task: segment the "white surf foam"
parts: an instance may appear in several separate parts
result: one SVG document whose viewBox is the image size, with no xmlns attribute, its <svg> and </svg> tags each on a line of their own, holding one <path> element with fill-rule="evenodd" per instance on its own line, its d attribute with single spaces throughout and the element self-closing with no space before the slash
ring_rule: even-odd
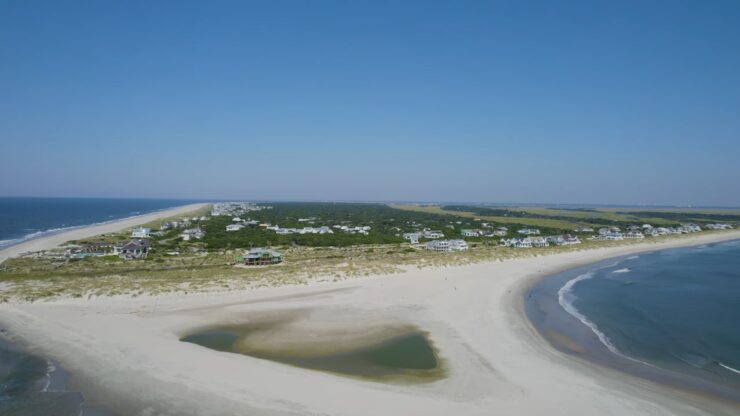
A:
<svg viewBox="0 0 740 416">
<path fill-rule="evenodd" d="M 577 319 L 589 328 L 597 337 L 602 344 L 612 353 L 626 359 L 652 367 L 656 367 L 651 364 L 628 356 L 619 351 L 606 334 L 602 332 L 596 324 L 591 321 L 574 306 L 573 303 L 576 297 L 572 292 L 573 287 L 579 282 L 593 278 L 594 276 L 593 272 L 588 272 L 570 280 L 558 290 L 558 302 L 563 309 L 569 314 Z"/>
<path fill-rule="evenodd" d="M 624 268 L 620 269 L 617 270 L 611 272 L 617 274 L 627 273 L 631 272 L 631 269 L 627 268 Z"/>
<path fill-rule="evenodd" d="M 735 373 L 740 374 L 740 370 L 734 368 L 726 365 L 720 362 L 718 362 L 719 365 L 724 368 L 730 371 Z"/>
</svg>

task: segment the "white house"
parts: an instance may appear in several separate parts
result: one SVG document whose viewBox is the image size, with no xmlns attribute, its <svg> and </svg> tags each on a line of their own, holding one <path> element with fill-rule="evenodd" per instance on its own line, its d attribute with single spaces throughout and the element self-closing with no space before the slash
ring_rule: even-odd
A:
<svg viewBox="0 0 740 416">
<path fill-rule="evenodd" d="M 131 236 L 134 238 L 147 238 L 149 237 L 151 232 L 151 228 L 146 228 L 140 227 L 133 230 Z"/>
<path fill-rule="evenodd" d="M 482 235 L 482 233 L 480 230 L 468 229 L 462 229 L 461 232 L 462 236 L 467 237 L 478 237 Z"/>
<path fill-rule="evenodd" d="M 624 234 L 624 238 L 629 239 L 642 239 L 645 237 L 643 233 L 638 231 L 629 231 Z"/>
<path fill-rule="evenodd" d="M 244 225 L 238 223 L 236 224 L 230 224 L 226 226 L 226 230 L 227 232 L 231 232 L 238 231 L 244 228 Z"/>
<path fill-rule="evenodd" d="M 434 230 L 424 230 L 421 235 L 425 238 L 432 239 L 443 238 L 444 234 L 440 231 Z"/>
<path fill-rule="evenodd" d="M 426 243 L 425 246 L 426 249 L 434 251 L 446 252 L 455 251 L 463 251 L 468 249 L 467 243 L 463 240 L 434 240 Z"/>
<path fill-rule="evenodd" d="M 194 229 L 189 229 L 182 231 L 184 232 L 180 234 L 180 237 L 185 241 L 189 241 L 192 239 L 200 239 L 204 237 L 206 233 L 205 232 L 205 231 L 199 228 L 192 228 Z"/>
<path fill-rule="evenodd" d="M 526 229 L 522 229 L 518 230 L 518 233 L 526 235 L 538 235 L 540 234 L 540 230 L 539 229 L 531 228 L 524 228 Z"/>
<path fill-rule="evenodd" d="M 710 230 L 723 230 L 730 229 L 734 228 L 729 224 L 723 223 L 714 223 L 712 224 L 706 224 L 705 227 Z"/>
</svg>

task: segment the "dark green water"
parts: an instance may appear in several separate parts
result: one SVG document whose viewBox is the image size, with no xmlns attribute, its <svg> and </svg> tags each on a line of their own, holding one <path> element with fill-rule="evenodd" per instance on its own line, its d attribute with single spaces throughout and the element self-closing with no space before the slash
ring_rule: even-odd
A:
<svg viewBox="0 0 740 416">
<path fill-rule="evenodd" d="M 237 341 L 249 331 L 237 328 L 219 328 L 199 332 L 183 337 L 181 341 L 196 344 L 219 351 L 238 353 L 300 367 L 377 380 L 424 382 L 433 381 L 445 376 L 432 345 L 425 333 L 420 331 L 408 333 L 385 341 L 338 353 L 332 352 L 313 354 L 309 357 L 302 354 L 271 354 L 244 352 L 237 348 Z"/>
</svg>

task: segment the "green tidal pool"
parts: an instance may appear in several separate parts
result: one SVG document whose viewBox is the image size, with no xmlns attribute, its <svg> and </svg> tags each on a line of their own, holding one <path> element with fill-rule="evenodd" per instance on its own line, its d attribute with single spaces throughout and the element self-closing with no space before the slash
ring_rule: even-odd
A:
<svg viewBox="0 0 740 416">
<path fill-rule="evenodd" d="M 237 353 L 299 367 L 378 381 L 422 383 L 429 382 L 444 378 L 445 374 L 434 347 L 427 334 L 419 330 L 415 330 L 400 334 L 395 334 L 391 337 L 378 342 L 365 342 L 361 345 L 352 344 L 350 348 L 342 348 L 327 340 L 325 348 L 301 349 L 300 342 L 290 349 L 282 348 L 277 351 L 258 350 L 250 347 L 248 340 L 253 329 L 247 326 L 232 326 L 205 330 L 182 337 L 181 341 L 195 344 L 218 351 Z"/>
</svg>

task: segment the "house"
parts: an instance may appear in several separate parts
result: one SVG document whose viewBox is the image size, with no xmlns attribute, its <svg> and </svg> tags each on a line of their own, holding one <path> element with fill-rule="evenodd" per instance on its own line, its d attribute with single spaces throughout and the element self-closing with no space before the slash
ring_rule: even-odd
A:
<svg viewBox="0 0 740 416">
<path fill-rule="evenodd" d="M 526 229 L 522 229 L 518 230 L 518 233 L 526 235 L 538 235 L 540 234 L 540 230 L 539 229 L 531 228 L 524 228 Z"/>
<path fill-rule="evenodd" d="M 407 240 L 408 241 L 412 244 L 418 244 L 419 240 L 421 236 L 421 233 L 417 232 L 412 232 L 414 233 L 405 233 L 402 235 L 403 239 Z"/>
<path fill-rule="evenodd" d="M 282 254 L 276 251 L 270 249 L 264 248 L 255 248 L 250 250 L 245 254 L 244 261 L 244 265 L 270 265 L 282 263 L 283 259 Z"/>
<path fill-rule="evenodd" d="M 467 242 L 461 239 L 456 239 L 454 240 L 449 240 L 450 247 L 451 251 L 464 251 L 469 249 Z"/>
<path fill-rule="evenodd" d="M 534 247 L 540 248 L 543 247 L 548 247 L 549 243 L 545 238 L 541 237 L 526 237 L 530 240 L 530 244 Z"/>
<path fill-rule="evenodd" d="M 501 245 L 508 247 L 521 248 L 544 247 L 550 246 L 546 238 L 540 237 L 524 237 L 526 238 L 521 238 L 501 239 Z"/>
<path fill-rule="evenodd" d="M 100 242 L 96 242 L 84 244 L 80 247 L 79 252 L 89 254 L 89 253 L 102 254 L 111 253 L 114 249 L 114 243 L 104 242 Z"/>
<path fill-rule="evenodd" d="M 725 230 L 734 228 L 729 224 L 723 223 L 714 223 L 712 224 L 706 224 L 705 227 L 706 228 L 710 230 Z"/>
<path fill-rule="evenodd" d="M 575 231 L 577 232 L 586 233 L 593 233 L 594 231 L 593 227 L 583 226 L 582 227 L 578 227 Z"/>
<path fill-rule="evenodd" d="M 442 238 L 444 237 L 444 235 L 441 231 L 435 230 L 426 230 L 422 231 L 422 237 L 429 239 L 433 239 Z"/>
<path fill-rule="evenodd" d="M 132 240 L 123 244 L 123 245 L 114 247 L 113 253 L 118 255 L 120 258 L 128 260 L 135 259 L 141 259 L 145 258 L 150 250 L 150 244 L 148 240 Z"/>
<path fill-rule="evenodd" d="M 502 237 L 506 236 L 508 233 L 508 228 L 506 227 L 498 227 L 492 234 L 495 236 Z"/>
<path fill-rule="evenodd" d="M 579 238 L 575 236 L 568 234 L 567 234 L 563 236 L 563 241 L 559 244 L 562 245 L 570 245 L 581 244 L 581 242 Z"/>
<path fill-rule="evenodd" d="M 615 241 L 622 240 L 624 239 L 624 235 L 620 232 L 608 231 L 609 230 L 605 231 L 602 235 L 601 230 L 599 230 L 599 235 L 590 238 L 594 240 L 609 241 Z"/>
<path fill-rule="evenodd" d="M 199 228 L 192 228 L 194 229 L 189 229 L 184 231 L 180 235 L 180 236 L 184 241 L 188 241 L 192 239 L 200 239 L 204 237 L 206 233 L 205 232 L 205 231 Z"/>
<path fill-rule="evenodd" d="M 482 233 L 480 230 L 468 229 L 462 229 L 461 232 L 462 236 L 467 237 L 478 237 L 482 235 Z"/>
<path fill-rule="evenodd" d="M 601 236 L 609 235 L 610 234 L 614 234 L 618 233 L 621 234 L 621 229 L 618 227 L 613 226 L 609 227 L 603 227 L 598 230 L 598 234 Z"/>
<path fill-rule="evenodd" d="M 642 239 L 645 237 L 643 233 L 639 231 L 632 230 L 625 233 L 624 233 L 623 237 L 627 239 Z"/>
<path fill-rule="evenodd" d="M 131 236 L 134 238 L 147 238 L 149 237 L 151 232 L 151 228 L 147 228 L 140 227 L 133 229 Z"/>
<path fill-rule="evenodd" d="M 501 244 L 502 246 L 518 248 L 530 248 L 532 247 L 530 238 L 512 238 L 510 239 L 502 239 Z"/>
<path fill-rule="evenodd" d="M 467 243 L 463 240 L 434 240 L 426 243 L 424 247 L 428 250 L 443 252 L 459 251 L 463 251 L 468 249 Z"/>
<path fill-rule="evenodd" d="M 226 226 L 226 230 L 227 232 L 231 232 L 238 231 L 244 228 L 244 225 L 240 224 L 230 224 Z"/>
</svg>

